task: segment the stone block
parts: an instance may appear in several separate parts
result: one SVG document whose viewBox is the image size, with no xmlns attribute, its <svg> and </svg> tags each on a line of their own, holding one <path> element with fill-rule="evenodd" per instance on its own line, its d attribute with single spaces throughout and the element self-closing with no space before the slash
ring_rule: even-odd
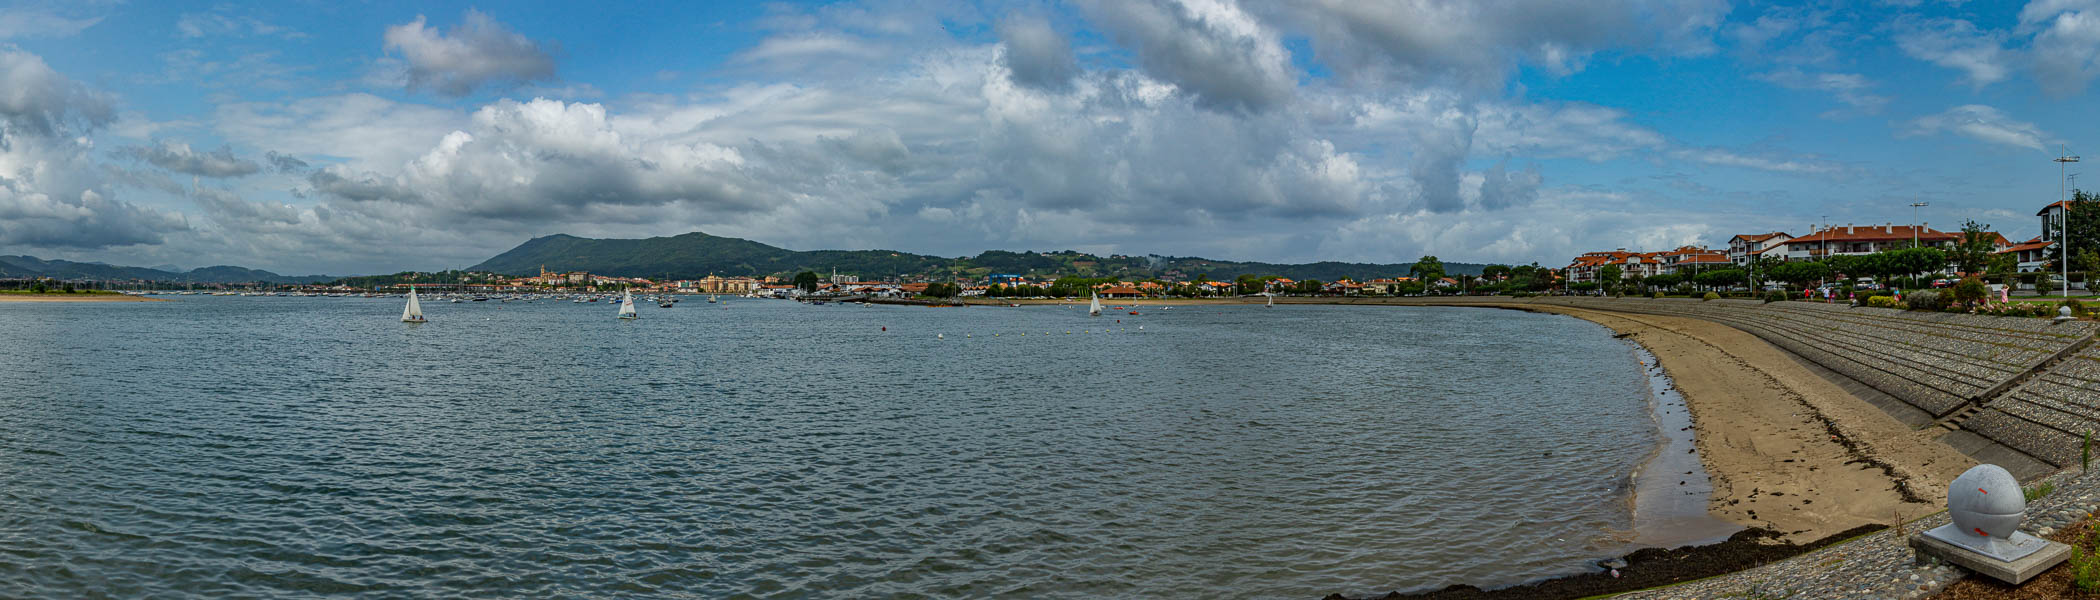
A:
<svg viewBox="0 0 2100 600">
<path fill-rule="evenodd" d="M 2046 546 L 2017 560 L 2008 562 L 1991 557 L 1965 547 L 1920 533 L 1909 536 L 1909 545 L 1922 557 L 1931 556 L 2013 585 L 2018 585 L 2068 559 L 2071 553 L 2070 546 L 2057 542 L 2042 540 Z"/>
</svg>

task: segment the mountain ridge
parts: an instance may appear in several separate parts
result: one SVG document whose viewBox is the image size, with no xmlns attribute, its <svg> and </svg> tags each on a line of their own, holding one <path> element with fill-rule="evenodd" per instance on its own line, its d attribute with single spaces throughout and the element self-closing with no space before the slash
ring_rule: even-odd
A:
<svg viewBox="0 0 2100 600">
<path fill-rule="evenodd" d="M 121 266 L 98 262 L 83 262 L 54 259 L 48 260 L 26 255 L 0 255 L 0 277 L 49 277 L 57 279 L 86 279 L 139 280 L 180 283 L 316 283 L 335 279 L 335 277 L 322 275 L 288 276 L 267 271 L 228 265 L 207 266 L 180 272 L 144 267 Z"/>
<path fill-rule="evenodd" d="M 584 271 L 607 276 L 688 279 L 709 275 L 734 276 L 790 275 L 805 270 L 829 274 L 831 269 L 865 278 L 929 275 L 936 276 L 977 277 L 992 273 L 1023 275 L 1145 278 L 1169 276 L 1229 279 L 1245 274 L 1331 281 L 1345 277 L 1357 280 L 1406 275 L 1412 263 L 1381 264 L 1328 261 L 1294 264 L 1215 260 L 1198 257 L 1095 255 L 1070 250 L 1053 252 L 987 250 L 973 257 L 949 258 L 890 250 L 790 250 L 748 240 L 710 235 L 698 231 L 674 236 L 633 239 L 620 238 L 598 239 L 559 233 L 535 238 L 467 269 L 511 275 L 534 275 L 543 268 L 552 272 Z M 1485 265 L 1444 262 L 1448 274 L 1478 274 Z"/>
</svg>

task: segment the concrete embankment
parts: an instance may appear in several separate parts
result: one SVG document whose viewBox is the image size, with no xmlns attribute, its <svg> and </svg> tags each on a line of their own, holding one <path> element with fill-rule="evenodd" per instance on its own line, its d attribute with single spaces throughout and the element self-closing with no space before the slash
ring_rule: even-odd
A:
<svg viewBox="0 0 2100 600">
<path fill-rule="evenodd" d="M 1897 401 L 1879 403 L 1884 410 L 1914 426 L 1938 426 L 1945 442 L 1981 459 L 2003 465 L 2027 480 L 2078 462 L 2085 432 L 2100 429 L 2100 349 L 2091 344 L 2100 323 L 1905 311 L 1807 302 L 1766 303 L 1739 300 L 1544 298 L 1529 302 L 1623 313 L 1683 316 L 1722 324 L 1747 332 Z"/>
</svg>

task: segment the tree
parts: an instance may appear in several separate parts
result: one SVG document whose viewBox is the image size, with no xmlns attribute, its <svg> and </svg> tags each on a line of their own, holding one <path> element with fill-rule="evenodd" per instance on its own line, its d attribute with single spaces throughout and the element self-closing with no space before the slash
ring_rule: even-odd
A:
<svg viewBox="0 0 2100 600">
<path fill-rule="evenodd" d="M 1433 285 L 1435 281 L 1444 277 L 1446 273 L 1443 263 L 1436 257 L 1424 255 L 1410 267 L 1410 274 L 1422 282 L 1425 287 Z"/>
<path fill-rule="evenodd" d="M 1983 272 L 1995 248 L 1993 241 L 1995 236 L 1987 231 L 1988 225 L 1977 223 L 1973 219 L 1965 221 L 1962 230 L 1962 236 L 1951 253 L 1953 262 L 1957 265 L 1957 271 L 1963 274 L 1975 274 Z"/>
<path fill-rule="evenodd" d="M 1603 289 L 1608 292 L 1616 288 L 1623 278 L 1623 272 L 1620 266 L 1613 264 L 1608 264 L 1599 269 L 1599 280 L 1598 282 Z"/>
<path fill-rule="evenodd" d="M 793 279 L 794 284 L 803 291 L 807 293 L 815 291 L 820 280 L 819 276 L 813 271 L 804 271 L 797 274 Z"/>
<path fill-rule="evenodd" d="M 1823 262 L 1803 261 L 1793 261 L 1779 264 L 1770 269 L 1766 276 L 1770 279 L 1797 286 L 1803 285 L 1809 282 L 1828 277 L 1830 272 L 1829 266 Z"/>
<path fill-rule="evenodd" d="M 1701 273 L 1694 278 L 1697 284 L 1711 288 L 1723 288 L 1744 284 L 1746 272 L 1735 269 L 1717 269 Z"/>
<path fill-rule="evenodd" d="M 1513 274 L 1513 270 L 1510 266 L 1497 264 L 1490 264 L 1482 268 L 1482 277 L 1497 280 L 1509 278 Z"/>
<path fill-rule="evenodd" d="M 1922 273 L 1936 272 L 1944 269 L 1948 261 L 1947 252 L 1936 248 L 1908 248 L 1888 252 L 1888 259 L 1898 272 L 1913 277 Z"/>
<path fill-rule="evenodd" d="M 2066 209 L 2062 222 L 2050 223 L 2047 227 L 2054 239 L 2069 241 L 2069 248 L 2074 257 L 2080 249 L 2100 248 L 2100 195 L 2092 194 L 2082 190 L 2075 190 L 2072 199 Z M 2049 270 L 2060 270 L 2061 249 L 2051 248 Z"/>
<path fill-rule="evenodd" d="M 1684 277 L 1679 274 L 1660 274 L 1646 278 L 1645 283 L 1648 287 L 1656 289 L 1666 289 L 1671 288 L 1685 281 Z"/>
<path fill-rule="evenodd" d="M 2006 275 L 2017 271 L 2018 257 L 2013 253 L 1998 253 L 1992 255 L 1991 259 L 1986 263 L 1986 273 L 1992 275 Z"/>
</svg>

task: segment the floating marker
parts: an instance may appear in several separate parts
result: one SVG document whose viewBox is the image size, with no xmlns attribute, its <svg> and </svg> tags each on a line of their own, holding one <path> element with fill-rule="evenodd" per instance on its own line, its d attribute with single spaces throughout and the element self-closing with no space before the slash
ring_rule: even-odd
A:
<svg viewBox="0 0 2100 600">
<path fill-rule="evenodd" d="M 944 334 L 937 334 L 937 339 L 944 339 Z"/>
</svg>

